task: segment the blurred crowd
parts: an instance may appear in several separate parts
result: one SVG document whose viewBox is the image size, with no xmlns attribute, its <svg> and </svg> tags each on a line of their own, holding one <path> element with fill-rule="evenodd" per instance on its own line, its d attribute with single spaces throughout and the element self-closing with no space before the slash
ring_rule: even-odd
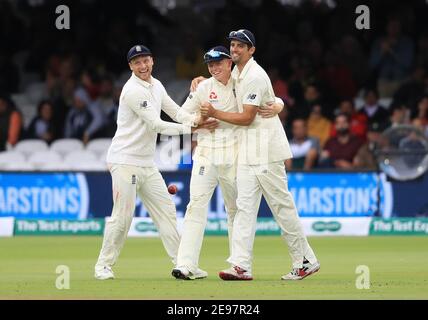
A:
<svg viewBox="0 0 428 320">
<path fill-rule="evenodd" d="M 376 169 L 376 160 L 372 152 L 382 132 L 391 127 L 401 124 L 415 125 L 428 136 L 428 7 L 425 0 L 416 0 L 411 2 L 379 0 L 367 3 L 370 9 L 370 30 L 357 30 L 355 25 L 357 1 L 300 1 L 297 7 L 291 1 L 263 0 L 257 1 L 196 1 L 180 6 L 180 0 L 174 8 L 156 7 L 161 1 L 125 1 L 119 6 L 113 2 L 94 1 L 60 1 L 71 8 L 71 30 L 56 30 L 55 25 L 55 8 L 59 3 L 46 0 L 0 1 L 0 152 L 24 139 L 42 139 L 49 143 L 60 138 L 77 138 L 88 144 L 91 139 L 114 136 L 120 90 L 130 74 L 126 60 L 126 51 L 136 43 L 142 43 L 153 49 L 155 61 L 154 74 L 168 87 L 187 93 L 191 78 L 208 74 L 202 59 L 204 51 L 217 44 L 229 45 L 225 37 L 229 31 L 244 28 L 252 30 L 257 38 L 255 58 L 268 72 L 276 94 L 287 103 L 280 117 L 286 130 L 295 157 L 286 164 L 289 169 L 337 168 L 343 169 L 358 168 Z M 30 119 L 24 110 L 34 111 Z M 186 86 L 173 86 L 182 80 Z"/>
</svg>

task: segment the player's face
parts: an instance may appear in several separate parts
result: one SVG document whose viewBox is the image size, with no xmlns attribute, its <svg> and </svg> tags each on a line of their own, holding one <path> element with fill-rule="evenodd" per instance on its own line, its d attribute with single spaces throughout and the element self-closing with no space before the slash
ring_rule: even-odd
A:
<svg viewBox="0 0 428 320">
<path fill-rule="evenodd" d="M 244 64 L 251 58 L 255 51 L 254 47 L 249 48 L 248 45 L 240 41 L 235 40 L 231 40 L 230 47 L 230 52 L 232 59 L 233 62 L 239 66 L 239 65 Z"/>
<path fill-rule="evenodd" d="M 140 56 L 131 60 L 129 64 L 130 68 L 134 73 L 137 77 L 147 82 L 149 82 L 151 78 L 151 75 L 154 63 L 152 57 L 150 56 Z"/>
<path fill-rule="evenodd" d="M 223 59 L 219 61 L 216 61 L 208 62 L 208 70 L 211 75 L 212 76 L 218 81 L 225 83 L 229 80 L 231 72 L 231 67 L 232 61 L 229 59 Z"/>
</svg>

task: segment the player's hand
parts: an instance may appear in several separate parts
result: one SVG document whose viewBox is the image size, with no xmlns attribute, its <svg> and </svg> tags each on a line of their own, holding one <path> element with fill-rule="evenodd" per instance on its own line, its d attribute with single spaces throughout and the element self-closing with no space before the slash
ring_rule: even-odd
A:
<svg viewBox="0 0 428 320">
<path fill-rule="evenodd" d="M 205 79 L 206 81 L 206 78 L 202 76 L 201 76 L 194 78 L 191 83 L 190 91 L 193 92 L 195 91 L 200 82 L 204 81 Z"/>
<path fill-rule="evenodd" d="M 216 109 L 208 102 L 204 102 L 204 104 L 203 102 L 200 108 L 201 114 L 201 115 L 207 117 L 214 117 Z"/>
<path fill-rule="evenodd" d="M 283 107 L 284 107 L 282 104 L 269 102 L 260 108 L 259 107 L 258 113 L 261 117 L 266 118 L 270 118 L 275 116 L 282 111 Z"/>
<path fill-rule="evenodd" d="M 217 119 L 211 118 L 204 118 L 206 119 L 195 128 L 192 128 L 192 132 L 196 132 L 199 130 L 207 130 L 212 131 L 216 129 L 219 125 L 219 121 Z"/>
</svg>

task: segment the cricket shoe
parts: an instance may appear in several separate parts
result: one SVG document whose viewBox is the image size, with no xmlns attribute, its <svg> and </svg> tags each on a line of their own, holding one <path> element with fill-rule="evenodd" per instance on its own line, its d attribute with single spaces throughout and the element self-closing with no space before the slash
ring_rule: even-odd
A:
<svg viewBox="0 0 428 320">
<path fill-rule="evenodd" d="M 197 269 L 195 273 L 190 272 L 186 267 L 177 267 L 172 270 L 172 275 L 177 279 L 190 280 L 194 280 L 206 278 L 209 274 L 207 272 L 199 268 Z"/>
<path fill-rule="evenodd" d="M 237 266 L 233 266 L 230 268 L 219 272 L 219 277 L 223 280 L 227 281 L 232 280 L 253 280 L 251 273 Z"/>
<path fill-rule="evenodd" d="M 95 273 L 95 278 L 99 280 L 103 280 L 114 279 L 114 275 L 112 270 L 110 267 L 106 266 L 105 266 L 101 268 L 96 268 Z"/>
<path fill-rule="evenodd" d="M 301 280 L 310 275 L 315 273 L 316 272 L 320 269 L 320 264 L 317 260 L 316 262 L 312 264 L 308 262 L 303 264 L 303 268 L 293 268 L 293 270 L 287 274 L 282 276 L 281 279 L 284 280 Z"/>
</svg>

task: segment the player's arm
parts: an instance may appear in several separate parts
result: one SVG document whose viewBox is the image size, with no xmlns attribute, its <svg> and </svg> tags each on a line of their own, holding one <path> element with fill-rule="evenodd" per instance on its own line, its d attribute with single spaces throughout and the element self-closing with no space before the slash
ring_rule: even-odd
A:
<svg viewBox="0 0 428 320">
<path fill-rule="evenodd" d="M 210 117 L 226 122 L 230 123 L 235 125 L 246 126 L 250 125 L 254 120 L 257 114 L 258 106 L 254 105 L 243 105 L 243 113 L 237 112 L 238 113 L 226 112 L 216 109 L 208 102 L 204 102 L 201 107 L 201 113 L 203 116 Z"/>
<path fill-rule="evenodd" d="M 247 126 L 251 124 L 254 120 L 257 114 L 259 108 L 262 104 L 262 97 L 263 93 L 266 88 L 266 85 L 263 79 L 255 78 L 250 82 L 246 86 L 245 91 L 243 95 L 242 106 L 243 104 L 243 112 L 233 113 L 226 112 L 215 109 L 212 105 L 208 103 L 204 103 L 201 107 L 201 114 L 205 116 L 209 116 L 232 124 L 243 126 Z"/>
<path fill-rule="evenodd" d="M 186 101 L 190 100 L 185 109 L 184 109 L 174 102 L 171 97 L 167 93 L 165 89 L 164 90 L 161 103 L 162 110 L 166 112 L 174 121 L 185 124 L 189 126 L 196 127 L 200 121 L 200 117 L 199 113 L 191 111 L 194 109 L 198 110 L 198 107 L 193 105 L 193 103 L 190 103 L 193 97 L 191 94 Z"/>
<path fill-rule="evenodd" d="M 201 76 L 194 78 L 191 83 L 190 91 L 193 92 L 195 92 L 200 82 L 201 82 L 207 79 L 208 78 L 202 77 L 204 76 Z"/>
<path fill-rule="evenodd" d="M 191 127 L 187 125 L 163 121 L 160 117 L 158 113 L 154 108 L 151 103 L 149 97 L 141 93 L 132 95 L 130 93 L 127 98 L 125 96 L 125 101 L 129 106 L 148 126 L 152 130 L 158 133 L 166 135 L 174 135 L 187 134 L 191 132 Z"/>
<path fill-rule="evenodd" d="M 284 107 L 284 103 L 282 99 L 278 97 L 275 97 L 275 102 L 270 102 L 264 105 L 263 107 L 259 108 L 258 113 L 261 117 L 266 118 L 274 117 L 282 111 Z"/>
</svg>

